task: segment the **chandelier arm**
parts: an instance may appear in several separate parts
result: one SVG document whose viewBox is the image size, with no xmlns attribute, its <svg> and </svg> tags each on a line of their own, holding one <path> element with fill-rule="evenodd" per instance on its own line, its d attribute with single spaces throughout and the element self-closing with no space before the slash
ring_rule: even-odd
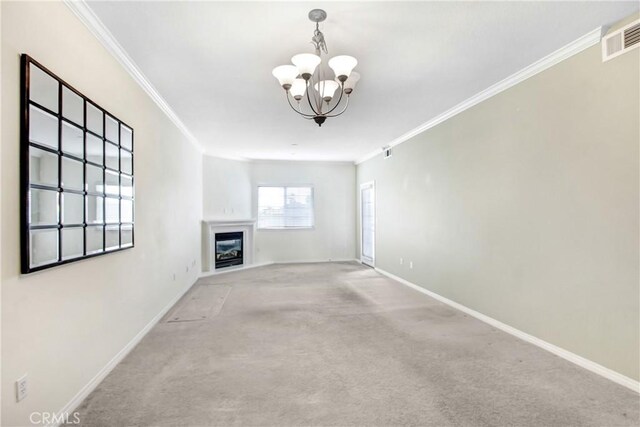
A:
<svg viewBox="0 0 640 427">
<path fill-rule="evenodd" d="M 341 93 L 339 98 L 335 105 L 330 110 L 326 112 L 327 115 L 333 112 L 339 105 L 343 97 L 344 90 L 343 87 L 344 84 L 341 84 L 340 89 Z"/>
<path fill-rule="evenodd" d="M 310 98 L 309 93 L 313 88 L 313 76 L 309 79 L 307 89 L 308 101 L 311 108 L 314 112 L 315 113 L 319 115 L 321 110 L 322 109 L 318 109 L 317 95 L 315 92 L 310 96 L 313 97 L 313 102 Z"/>
<path fill-rule="evenodd" d="M 309 95 L 310 89 L 310 84 L 309 82 L 306 92 L 307 100 L 309 105 L 311 109 L 314 113 L 315 115 L 319 115 L 321 113 L 316 112 L 316 111 L 313 106 Z"/>
<path fill-rule="evenodd" d="M 313 75 L 309 78 L 307 89 L 308 101 L 311 108 L 314 112 L 314 113 L 318 114 L 320 113 L 316 112 L 317 106 L 317 99 L 315 91 L 311 96 L 313 99 L 313 101 L 310 99 L 309 94 L 313 87 Z"/>
<path fill-rule="evenodd" d="M 287 91 L 286 93 L 286 97 L 289 104 L 292 109 L 299 114 L 303 116 L 305 116 L 305 118 L 311 118 L 315 115 L 303 113 L 301 110 L 295 108 L 291 101 L 289 92 Z"/>
<path fill-rule="evenodd" d="M 345 105 L 341 112 L 338 113 L 333 115 L 328 115 L 325 117 L 329 118 L 336 117 L 341 115 L 346 111 L 349 104 L 349 100 L 350 98 L 351 97 L 347 96 Z"/>
</svg>

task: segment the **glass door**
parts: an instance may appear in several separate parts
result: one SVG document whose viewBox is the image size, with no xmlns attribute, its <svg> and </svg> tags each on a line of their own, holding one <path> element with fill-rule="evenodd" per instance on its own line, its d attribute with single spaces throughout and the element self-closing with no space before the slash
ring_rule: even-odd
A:
<svg viewBox="0 0 640 427">
<path fill-rule="evenodd" d="M 375 258 L 375 187 L 373 182 L 361 184 L 360 190 L 361 236 L 361 262 L 374 268 Z"/>
</svg>

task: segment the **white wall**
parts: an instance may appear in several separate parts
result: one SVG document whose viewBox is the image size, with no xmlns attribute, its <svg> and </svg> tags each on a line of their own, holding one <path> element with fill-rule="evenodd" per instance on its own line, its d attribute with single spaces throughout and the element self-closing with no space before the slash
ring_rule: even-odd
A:
<svg viewBox="0 0 640 427">
<path fill-rule="evenodd" d="M 314 209 L 315 227 L 309 230 L 256 230 L 256 262 L 317 261 L 355 259 L 356 212 L 355 167 L 352 163 L 343 163 L 267 161 L 252 163 L 252 210 L 257 213 L 257 185 L 294 185 L 311 184 L 314 189 Z"/>
<path fill-rule="evenodd" d="M 60 2 L 1 2 L 2 36 L 1 60 L 2 110 L 0 117 L 2 123 L 0 152 L 2 185 L 1 200 L 2 390 L 2 425 L 29 425 L 29 413 L 35 411 L 56 412 L 63 408 L 110 360 L 170 302 L 185 291 L 195 280 L 200 269 L 200 222 L 202 211 L 202 165 L 200 152 L 194 148 L 66 6 Z M 19 53 L 27 53 L 135 129 L 136 227 L 135 248 L 27 275 L 20 275 L 19 226 Z M 17 404 L 14 398 L 14 380 L 28 373 L 29 395 Z"/>
<path fill-rule="evenodd" d="M 208 219 L 247 219 L 252 217 L 251 210 L 251 166 L 249 162 L 225 159 L 209 156 L 203 156 L 203 218 Z"/>
<path fill-rule="evenodd" d="M 308 230 L 257 230 L 255 236 L 256 262 L 317 261 L 355 259 L 356 213 L 355 168 L 351 163 L 316 162 L 260 161 L 245 162 L 205 156 L 203 163 L 203 217 L 207 219 L 248 219 L 257 217 L 257 187 L 262 184 L 275 185 L 289 185 L 308 184 L 314 187 L 315 228 Z"/>
</svg>

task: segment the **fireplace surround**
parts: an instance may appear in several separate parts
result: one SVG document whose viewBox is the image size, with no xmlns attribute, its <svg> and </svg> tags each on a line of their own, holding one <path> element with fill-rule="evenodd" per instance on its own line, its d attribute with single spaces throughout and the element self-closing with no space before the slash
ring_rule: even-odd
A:
<svg viewBox="0 0 640 427">
<path fill-rule="evenodd" d="M 245 267 L 252 265 L 254 260 L 254 233 L 256 221 L 254 219 L 240 220 L 235 220 L 204 220 L 202 224 L 203 226 L 203 262 L 203 272 L 205 275 L 218 273 Z M 240 263 L 236 258 L 233 262 L 229 260 L 236 257 L 230 252 L 220 257 L 217 256 L 218 248 L 216 236 L 223 237 L 223 241 L 239 239 L 228 239 L 229 235 L 241 235 L 241 248 L 240 248 L 242 259 Z M 232 248 L 230 242 L 222 244 L 220 248 L 224 252 L 223 246 L 228 251 L 239 250 L 236 248 Z"/>
</svg>

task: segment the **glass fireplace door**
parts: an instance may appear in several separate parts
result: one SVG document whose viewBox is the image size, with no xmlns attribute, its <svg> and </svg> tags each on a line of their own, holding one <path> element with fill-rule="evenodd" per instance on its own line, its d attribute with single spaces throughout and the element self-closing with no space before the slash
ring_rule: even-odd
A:
<svg viewBox="0 0 640 427">
<path fill-rule="evenodd" d="M 233 266 L 242 265 L 243 263 L 243 232 L 230 232 L 226 233 L 215 233 L 215 269 Z"/>
</svg>

